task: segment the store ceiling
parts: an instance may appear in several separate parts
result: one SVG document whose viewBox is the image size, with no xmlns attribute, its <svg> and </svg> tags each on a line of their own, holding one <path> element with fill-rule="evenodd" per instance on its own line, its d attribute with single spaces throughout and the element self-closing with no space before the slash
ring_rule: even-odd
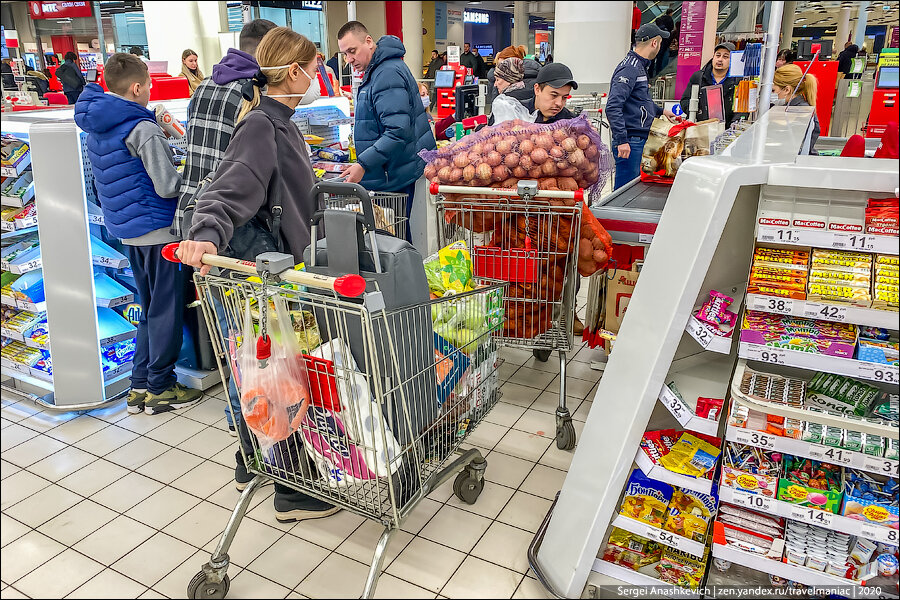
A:
<svg viewBox="0 0 900 600">
<path fill-rule="evenodd" d="M 857 1 L 850 2 L 844 1 L 803 1 L 797 3 L 795 27 L 836 27 L 841 10 L 845 7 L 850 9 L 851 28 L 855 25 L 862 3 Z M 870 2 L 867 20 L 868 25 L 897 25 L 900 18 L 899 0 Z"/>
</svg>

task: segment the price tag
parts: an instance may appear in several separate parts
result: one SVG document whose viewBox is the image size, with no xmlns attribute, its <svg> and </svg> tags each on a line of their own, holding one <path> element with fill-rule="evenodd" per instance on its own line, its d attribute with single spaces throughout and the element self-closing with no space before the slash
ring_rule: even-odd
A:
<svg viewBox="0 0 900 600">
<path fill-rule="evenodd" d="M 41 268 L 42 263 L 40 258 L 38 258 L 27 262 L 20 266 L 19 269 L 20 273 L 24 273 L 39 269 Z"/>
<path fill-rule="evenodd" d="M 863 467 L 866 471 L 890 476 L 895 478 L 900 476 L 900 461 L 893 460 L 869 456 L 866 456 L 863 463 Z"/>
<path fill-rule="evenodd" d="M 791 506 L 790 518 L 822 527 L 830 528 L 833 523 L 834 519 L 834 514 L 823 511 L 818 509 L 800 506 Z"/>
<path fill-rule="evenodd" d="M 0 328 L 0 336 L 6 337 L 12 339 L 16 339 L 17 333 L 9 329 L 5 328 Z"/>
<path fill-rule="evenodd" d="M 864 538 L 894 546 L 897 546 L 900 539 L 900 531 L 883 526 L 868 524 L 862 524 L 860 527 L 860 535 Z"/>
<path fill-rule="evenodd" d="M 736 429 L 735 438 L 738 443 L 766 449 L 774 449 L 776 442 L 775 436 L 761 432 L 742 429 Z"/>
<path fill-rule="evenodd" d="M 766 242 L 770 242 L 790 244 L 801 244 L 801 238 L 800 231 L 786 228 L 760 228 L 759 233 L 760 240 Z"/>
<path fill-rule="evenodd" d="M 92 214 L 88 215 L 88 224 L 97 225 L 104 225 L 105 223 L 104 217 L 101 215 Z"/>
<path fill-rule="evenodd" d="M 756 510 L 767 512 L 772 512 L 773 508 L 773 500 L 765 496 L 751 493 L 741 490 L 735 490 L 732 494 L 732 502 L 737 505 Z"/>
<path fill-rule="evenodd" d="M 122 296 L 115 298 L 110 299 L 108 302 L 108 307 L 113 308 L 111 307 L 116 307 L 129 302 L 134 298 L 130 295 L 125 295 L 127 296 Z"/>
<path fill-rule="evenodd" d="M 833 464 L 837 464 L 848 465 L 852 464 L 855 452 L 818 445 L 811 444 L 809 451 L 810 457 Z"/>
<path fill-rule="evenodd" d="M 746 344 L 746 359 L 760 361 L 772 364 L 786 364 L 786 351 L 756 344 Z"/>
<path fill-rule="evenodd" d="M 894 366 L 884 365 L 872 363 L 861 362 L 859 365 L 859 376 L 879 382 L 895 384 L 900 382 L 900 373 L 898 373 L 898 367 Z"/>
<path fill-rule="evenodd" d="M 106 256 L 93 256 L 93 262 L 100 266 L 112 266 L 114 260 L 110 257 Z"/>
<path fill-rule="evenodd" d="M 2 221 L 4 222 L 0 222 L 0 228 L 3 231 L 9 232 L 14 231 L 15 227 L 13 223 L 8 221 Z"/>
<path fill-rule="evenodd" d="M 17 227 L 19 229 L 23 229 L 35 226 L 38 224 L 37 216 L 34 216 L 18 220 Z"/>
<path fill-rule="evenodd" d="M 790 299 L 778 298 L 771 297 L 773 298 L 766 298 L 763 306 L 759 309 L 767 312 L 788 315 L 793 314 L 794 308 L 794 300 Z"/>
<path fill-rule="evenodd" d="M 831 321 L 836 322 L 844 322 L 847 318 L 847 307 L 824 304 L 812 302 L 806 302 L 804 306 L 803 316 L 807 318 Z"/>
<path fill-rule="evenodd" d="M 677 396 L 665 385 L 662 391 L 662 400 L 669 411 L 683 427 L 692 417 L 693 413 L 683 400 Z"/>
<path fill-rule="evenodd" d="M 640 233 L 639 236 L 639 243 L 648 243 L 646 244 L 652 243 L 653 239 L 653 234 Z"/>
<path fill-rule="evenodd" d="M 692 317 L 688 320 L 687 331 L 705 350 L 711 344 L 714 338 L 714 334 L 698 320 Z"/>
</svg>

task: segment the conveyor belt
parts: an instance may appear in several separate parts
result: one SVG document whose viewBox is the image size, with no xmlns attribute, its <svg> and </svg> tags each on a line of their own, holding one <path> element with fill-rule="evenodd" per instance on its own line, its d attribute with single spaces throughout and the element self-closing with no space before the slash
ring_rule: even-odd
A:
<svg viewBox="0 0 900 600">
<path fill-rule="evenodd" d="M 655 231 L 672 186 L 644 183 L 636 179 L 602 200 L 600 204 L 592 207 L 592 211 L 611 235 L 614 242 L 627 243 L 649 243 Z"/>
</svg>

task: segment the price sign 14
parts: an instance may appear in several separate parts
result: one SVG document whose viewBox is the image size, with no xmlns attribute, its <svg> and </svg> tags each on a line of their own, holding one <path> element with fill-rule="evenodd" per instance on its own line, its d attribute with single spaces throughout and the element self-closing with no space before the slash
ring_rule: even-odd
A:
<svg viewBox="0 0 900 600">
<path fill-rule="evenodd" d="M 829 527 L 833 524 L 834 518 L 834 514 L 817 509 L 800 506 L 792 506 L 790 514 L 790 518 L 822 527 Z"/>
</svg>

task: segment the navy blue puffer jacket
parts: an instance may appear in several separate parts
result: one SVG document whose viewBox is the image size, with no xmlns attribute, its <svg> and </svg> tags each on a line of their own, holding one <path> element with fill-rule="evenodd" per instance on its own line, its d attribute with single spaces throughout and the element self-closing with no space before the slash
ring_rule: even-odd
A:
<svg viewBox="0 0 900 600">
<path fill-rule="evenodd" d="M 140 121 L 150 121 L 156 124 L 154 113 L 139 104 L 104 92 L 99 85 L 92 83 L 86 86 L 75 106 L 75 122 L 87 134 L 87 148 L 107 229 L 116 238 L 135 238 L 158 229 L 171 226 L 176 206 L 175 199 L 160 198 L 140 158 L 131 155 L 125 140 Z"/>
<path fill-rule="evenodd" d="M 436 145 L 426 113 L 420 99 L 417 83 L 403 60 L 405 49 L 401 41 L 396 36 L 383 36 L 378 41 L 374 55 L 358 91 L 355 112 L 355 141 L 359 163 L 365 168 L 366 173 L 360 184 L 372 191 L 399 191 L 415 182 L 424 173 L 424 161 L 416 154 L 423 149 L 435 149 Z"/>
</svg>

